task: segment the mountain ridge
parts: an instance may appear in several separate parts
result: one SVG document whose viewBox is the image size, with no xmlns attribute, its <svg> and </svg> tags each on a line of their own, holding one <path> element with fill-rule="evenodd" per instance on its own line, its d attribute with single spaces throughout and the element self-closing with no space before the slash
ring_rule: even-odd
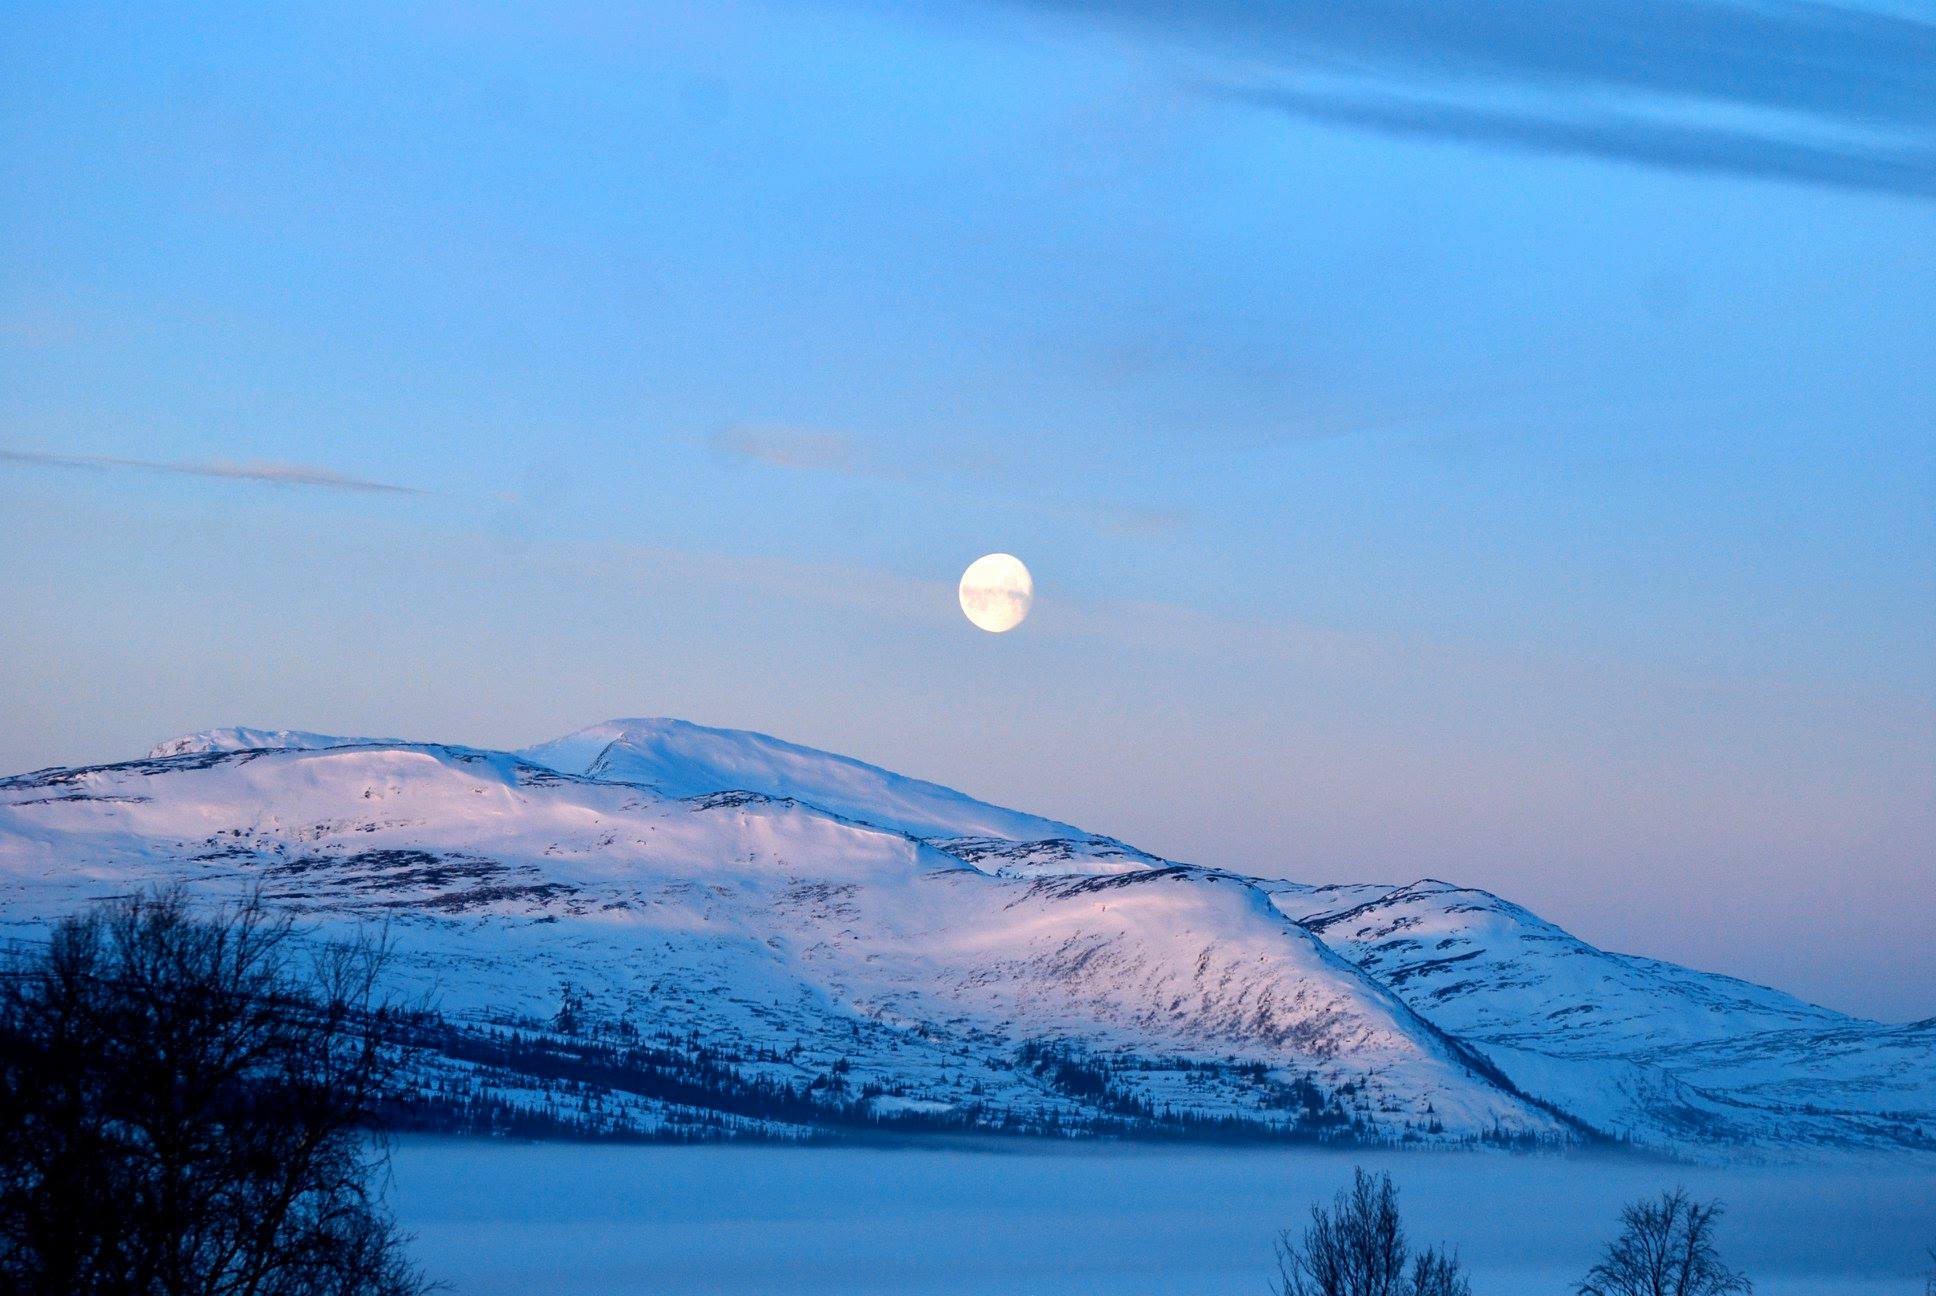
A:
<svg viewBox="0 0 1936 1296">
<path fill-rule="evenodd" d="M 579 996 L 572 1016 L 692 1043 L 679 1068 L 712 1077 L 702 1103 L 614 1088 L 599 1117 L 650 1134 L 730 1136 L 841 1119 L 965 1128 L 1103 1132 L 1245 1130 L 1256 1136 L 1565 1144 L 1604 1137 L 1663 1149 L 1936 1146 L 1936 1032 L 1861 1021 L 1749 983 L 1599 950 L 1500 896 L 1442 881 L 1312 886 L 1166 860 L 1110 838 L 781 739 L 664 719 L 608 721 L 516 752 L 244 728 L 205 731 L 159 744 L 145 760 L 0 778 L 0 918 L 16 936 L 87 900 L 142 885 L 181 883 L 216 898 L 250 886 L 326 925 L 382 918 L 400 935 L 404 984 L 441 987 L 456 1025 L 425 1086 L 476 1087 L 479 1032 L 540 1029 L 555 999 Z M 491 1090 L 508 1109 L 555 1102 L 536 1082 Z M 553 1030 L 543 1048 L 587 1047 Z"/>
</svg>

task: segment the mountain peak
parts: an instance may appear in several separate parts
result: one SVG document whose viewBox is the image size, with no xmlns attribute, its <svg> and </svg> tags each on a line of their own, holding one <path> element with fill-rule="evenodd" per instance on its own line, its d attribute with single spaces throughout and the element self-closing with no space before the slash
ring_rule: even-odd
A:
<svg viewBox="0 0 1936 1296">
<path fill-rule="evenodd" d="M 923 838 L 993 838 L 1020 841 L 1059 839 L 1090 841 L 1094 835 L 1068 824 L 987 803 L 943 785 L 902 775 L 865 762 L 751 731 L 711 727 L 665 716 L 610 719 L 516 753 L 525 759 L 565 773 L 648 785 L 669 796 L 687 797 L 739 790 L 795 800 L 849 819 Z"/>
<path fill-rule="evenodd" d="M 543 1014 L 563 973 L 605 1011 L 733 1057 L 765 1056 L 778 1031 L 796 1052 L 758 1062 L 756 1078 L 797 1090 L 849 1058 L 857 1090 L 904 1094 L 972 1124 L 984 1108 L 1027 1129 L 1046 1111 L 1087 1111 L 1039 1065 L 1044 1047 L 1084 1049 L 1153 1111 L 1176 1109 L 1267 1126 L 1311 1118 L 1316 1132 L 1358 1129 L 1383 1137 L 1569 1137 L 1577 1125 L 1647 1145 L 1936 1146 L 1936 1021 L 1890 1027 L 1846 1017 L 1745 982 L 1597 949 L 1506 899 L 1439 880 L 1313 887 L 1170 863 L 1115 841 L 860 761 L 756 733 L 643 716 L 605 721 L 520 753 L 247 727 L 207 730 L 157 745 L 153 759 L 0 778 L 0 921 L 42 923 L 98 897 L 177 881 L 216 897 L 241 884 L 329 922 L 408 916 L 405 976 L 444 986 L 452 1012 Z M 1194 1058 L 1174 1075 L 1158 1061 Z"/>
<path fill-rule="evenodd" d="M 282 749 L 312 750 L 354 745 L 399 745 L 402 739 L 338 736 L 293 729 L 265 729 L 242 726 L 207 729 L 176 737 L 157 744 L 148 754 L 149 759 L 164 759 L 179 756 L 253 750 Z"/>
</svg>

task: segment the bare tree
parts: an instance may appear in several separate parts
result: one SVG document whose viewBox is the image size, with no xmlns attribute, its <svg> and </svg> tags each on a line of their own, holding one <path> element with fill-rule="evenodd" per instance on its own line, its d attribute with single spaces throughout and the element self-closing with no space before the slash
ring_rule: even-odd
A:
<svg viewBox="0 0 1936 1296">
<path fill-rule="evenodd" d="M 1456 1254 L 1448 1253 L 1438 1248 L 1428 1248 L 1413 1257 L 1409 1290 L 1412 1296 L 1471 1296 L 1471 1288 Z"/>
<path fill-rule="evenodd" d="M 1374 1177 L 1357 1167 L 1352 1186 L 1338 1194 L 1330 1208 L 1313 1204 L 1310 1223 L 1299 1238 L 1286 1229 L 1277 1239 L 1278 1296 L 1470 1296 L 1470 1288 L 1456 1255 L 1432 1247 L 1413 1255 L 1409 1253 L 1397 1205 L 1397 1193 L 1388 1173 Z"/>
<path fill-rule="evenodd" d="M 62 921 L 43 951 L 15 958 L 0 987 L 0 1288 L 32 1296 L 410 1296 L 425 1291 L 374 1188 L 386 1151 L 367 1134 L 367 1124 L 396 1064 L 388 1016 L 374 997 L 383 948 L 369 941 L 314 948 L 294 939 L 290 924 L 253 899 L 220 913 L 198 917 L 178 891 L 130 899 Z"/>
<path fill-rule="evenodd" d="M 1633 1203 L 1622 1211 L 1622 1232 L 1577 1288 L 1578 1296 L 1732 1296 L 1753 1292 L 1751 1281 L 1722 1263 L 1713 1241 L 1714 1227 L 1723 1210 L 1719 1202 L 1697 1203 L 1683 1189 L 1677 1188 L 1656 1198 Z"/>
</svg>

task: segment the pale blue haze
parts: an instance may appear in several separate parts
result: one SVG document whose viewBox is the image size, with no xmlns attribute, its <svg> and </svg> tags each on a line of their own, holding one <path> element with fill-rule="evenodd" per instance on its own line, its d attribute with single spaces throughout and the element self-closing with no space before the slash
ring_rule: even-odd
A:
<svg viewBox="0 0 1936 1296">
<path fill-rule="evenodd" d="M 1513 1296 L 1571 1292 L 1614 1230 L 1622 1205 L 1676 1184 L 1726 1207 L 1717 1232 L 1723 1257 L 1750 1276 L 1761 1296 L 1896 1296 L 1919 1284 L 1936 1180 L 1926 1167 L 1897 1160 L 1792 1166 L 1688 1167 L 1628 1158 L 1398 1153 L 1343 1154 L 1286 1147 L 1204 1148 L 987 1144 L 948 1148 L 598 1148 L 407 1140 L 395 1159 L 395 1204 L 423 1262 L 463 1296 L 542 1290 L 564 1296 L 669 1290 L 718 1296 L 734 1293 L 1034 1293 L 1038 1296 L 1250 1296 L 1270 1290 L 1273 1238 L 1350 1182 L 1354 1163 L 1392 1174 L 1410 1238 L 1457 1247 L 1477 1291 Z"/>
<path fill-rule="evenodd" d="M 1625 62 L 1587 25 L 1599 9 L 1493 4 L 1427 24 L 1398 2 L 1363 6 L 867 5 L 203 8 L 8 5 L 0 72 L 0 767 L 133 757 L 172 733 L 232 722 L 524 746 L 610 716 L 662 714 L 780 733 L 1186 858 L 1317 880 L 1438 876 L 1499 890 L 1592 941 L 1756 978 L 1843 1008 L 1903 1020 L 1936 1015 L 1936 65 L 1926 12 L 1655 4 L 1621 11 L 1648 57 Z M 1037 577 L 1036 615 L 999 640 L 972 631 L 951 601 L 960 568 L 991 549 L 1022 555 Z"/>
</svg>

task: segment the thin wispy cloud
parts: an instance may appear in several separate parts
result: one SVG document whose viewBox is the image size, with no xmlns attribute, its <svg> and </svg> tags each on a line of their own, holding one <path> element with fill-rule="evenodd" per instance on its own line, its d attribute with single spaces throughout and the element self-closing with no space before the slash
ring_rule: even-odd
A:
<svg viewBox="0 0 1936 1296">
<path fill-rule="evenodd" d="M 835 475 L 869 481 L 936 485 L 958 490 L 953 482 L 969 477 L 980 483 L 972 489 L 983 506 L 999 509 L 1022 507 L 1022 502 L 1006 495 L 994 484 L 1002 475 L 1001 458 L 986 449 L 958 446 L 925 454 L 922 464 L 904 466 L 893 463 L 879 446 L 844 432 L 773 424 L 734 424 L 718 430 L 709 438 L 713 449 L 722 456 L 767 468 Z M 1090 520 L 1099 533 L 1118 539 L 1156 539 L 1173 533 L 1185 523 L 1185 514 L 1176 510 L 1104 502 L 1069 506 Z"/>
<path fill-rule="evenodd" d="M 745 423 L 729 424 L 710 435 L 710 446 L 721 456 L 769 468 L 834 474 L 859 479 L 902 482 L 943 473 L 963 477 L 990 477 L 1000 474 L 1003 458 L 983 442 L 937 437 L 925 443 L 918 456 L 894 440 L 833 429 L 781 423 Z"/>
<path fill-rule="evenodd" d="M 593 576 L 626 584 L 715 593 L 727 589 L 761 601 L 780 600 L 805 607 L 853 611 L 936 626 L 960 623 L 954 580 L 944 575 L 917 576 L 875 565 L 816 561 L 785 555 L 610 543 L 594 545 L 550 542 L 528 548 L 525 558 L 558 571 L 561 579 L 583 580 Z"/>
<path fill-rule="evenodd" d="M 222 460 L 186 461 L 156 461 L 112 456 L 70 455 L 31 451 L 0 449 L 0 463 L 22 466 L 100 470 L 124 470 L 351 492 L 417 495 L 426 493 L 418 488 L 348 476 L 326 468 L 309 465 L 273 462 L 233 462 Z"/>
<path fill-rule="evenodd" d="M 881 478 L 895 475 L 881 465 L 867 461 L 856 439 L 842 432 L 780 425 L 736 424 L 719 429 L 711 438 L 713 449 L 724 456 L 777 468 L 834 473 L 848 476 Z"/>
<path fill-rule="evenodd" d="M 1921 198 L 1936 196 L 1936 23 L 1917 17 L 1817 3 L 1742 4 L 1721 0 L 1484 0 L 1450 5 L 1439 0 L 1211 0 L 1207 3 L 1159 4 L 1152 0 L 1032 0 L 1031 9 L 1103 19 L 1221 56 L 1212 91 L 1305 119 L 1396 134 L 1621 161 L 1676 170 L 1784 180 Z"/>
<path fill-rule="evenodd" d="M 1757 134 L 1610 116 L 1575 119 L 1360 94 L 1332 94 L 1277 87 L 1225 90 L 1228 97 L 1308 120 L 1427 138 L 1436 138 L 1546 153 L 1593 157 L 1675 170 L 1785 180 L 1918 197 L 1936 196 L 1936 147 L 1878 148 L 1814 145 Z"/>
<path fill-rule="evenodd" d="M 1101 533 L 1112 537 L 1127 539 L 1155 539 L 1175 533 L 1187 523 L 1186 515 L 1180 510 L 1103 505 L 1092 508 L 1090 514 Z"/>
</svg>

